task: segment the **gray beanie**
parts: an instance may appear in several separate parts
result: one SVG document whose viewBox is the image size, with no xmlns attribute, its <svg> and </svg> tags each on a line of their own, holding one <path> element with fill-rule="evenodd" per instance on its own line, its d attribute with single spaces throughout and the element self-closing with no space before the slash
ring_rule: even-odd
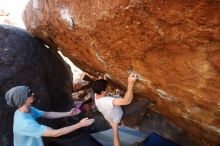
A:
<svg viewBox="0 0 220 146">
<path fill-rule="evenodd" d="M 17 86 L 15 87 L 14 87 L 7 91 L 5 95 L 5 99 L 7 100 L 7 104 L 12 107 L 16 106 L 20 106 L 24 104 L 27 98 L 28 94 L 29 87 L 25 86 Z"/>
</svg>

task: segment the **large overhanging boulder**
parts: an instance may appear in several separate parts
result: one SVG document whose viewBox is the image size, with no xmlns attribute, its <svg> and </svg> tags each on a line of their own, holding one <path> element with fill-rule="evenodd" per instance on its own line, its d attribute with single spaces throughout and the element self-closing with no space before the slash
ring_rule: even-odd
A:
<svg viewBox="0 0 220 146">
<path fill-rule="evenodd" d="M 161 113 L 180 126 L 187 130 L 189 135 L 195 140 L 202 145 L 210 145 L 217 146 L 220 142 L 220 1 L 209 0 L 205 1 L 197 0 L 190 1 L 184 0 L 119 0 L 115 1 L 109 0 L 66 1 L 58 0 L 32 0 L 28 4 L 24 13 L 24 20 L 28 31 L 45 41 L 50 46 L 58 48 L 76 64 L 80 68 L 92 74 L 102 73 L 107 75 L 113 81 L 123 87 L 126 87 L 128 72 L 132 71 L 138 74 L 139 80 L 135 87 L 134 92 L 144 98 L 151 99 L 155 104 L 152 108 Z"/>
</svg>

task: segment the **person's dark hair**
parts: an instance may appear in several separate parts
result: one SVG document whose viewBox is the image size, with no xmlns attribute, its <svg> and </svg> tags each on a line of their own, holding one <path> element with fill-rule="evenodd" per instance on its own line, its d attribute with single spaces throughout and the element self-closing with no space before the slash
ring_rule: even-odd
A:
<svg viewBox="0 0 220 146">
<path fill-rule="evenodd" d="M 94 81 L 94 82 L 92 86 L 93 91 L 97 94 L 101 94 L 102 91 L 106 91 L 107 85 L 107 81 L 103 79 L 101 79 Z"/>
</svg>

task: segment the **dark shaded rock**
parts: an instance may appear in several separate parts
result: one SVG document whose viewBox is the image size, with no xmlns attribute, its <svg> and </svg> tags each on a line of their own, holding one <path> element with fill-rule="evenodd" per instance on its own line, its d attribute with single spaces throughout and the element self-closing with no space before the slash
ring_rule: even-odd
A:
<svg viewBox="0 0 220 146">
<path fill-rule="evenodd" d="M 136 129 L 147 133 L 151 132 L 155 132 L 181 145 L 186 146 L 196 146 L 198 145 L 189 138 L 184 130 L 176 125 L 168 119 L 162 115 L 153 111 L 149 108 L 154 105 L 150 101 L 134 98 L 136 99 L 132 101 L 132 103 L 124 107 L 123 108 L 124 113 L 123 117 L 123 123 L 127 126 L 132 127 Z"/>
<path fill-rule="evenodd" d="M 79 132 L 74 135 L 68 134 L 69 137 L 63 137 L 63 136 L 53 139 L 49 142 L 49 145 L 54 146 L 102 146 L 102 145 L 98 143 L 95 139 L 92 138 L 89 133 L 85 132 Z"/>
<path fill-rule="evenodd" d="M 186 135 L 186 131 L 183 130 L 185 129 L 180 128 L 176 125 L 174 124 L 168 119 L 162 115 L 158 113 L 150 111 L 145 117 L 144 115 L 143 119 L 140 125 L 139 124 L 139 129 L 144 132 L 155 132 L 166 138 L 171 140 L 183 146 L 203 146 L 198 144 L 193 141 Z"/>
<path fill-rule="evenodd" d="M 0 146 L 12 146 L 12 136 L 13 114 L 15 109 L 8 107 L 4 98 L 5 92 L 12 87 L 20 85 L 26 85 L 30 87 L 36 94 L 36 99 L 35 106 L 36 106 L 43 110 L 66 111 L 70 102 L 71 98 L 72 86 L 72 76 L 69 67 L 63 60 L 55 50 L 45 47 L 43 43 L 32 36 L 28 33 L 23 30 L 17 28 L 4 25 L 0 25 L 0 120 Z"/>
</svg>

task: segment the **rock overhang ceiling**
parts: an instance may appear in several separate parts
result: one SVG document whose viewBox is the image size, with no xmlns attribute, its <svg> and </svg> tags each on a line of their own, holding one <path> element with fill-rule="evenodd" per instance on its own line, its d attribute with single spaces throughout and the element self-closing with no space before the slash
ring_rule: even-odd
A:
<svg viewBox="0 0 220 146">
<path fill-rule="evenodd" d="M 99 0 L 79 1 L 52 1 L 34 0 L 29 2 L 24 13 L 24 20 L 28 31 L 40 38 L 49 45 L 58 48 L 76 64 L 80 68 L 92 74 L 101 73 L 106 74 L 116 83 L 125 87 L 128 72 L 132 71 L 137 73 L 139 77 L 139 81 L 135 86 L 135 93 L 140 95 L 144 98 L 152 100 L 155 104 L 153 108 L 166 116 L 171 120 L 188 131 L 189 135 L 193 136 L 195 140 L 205 145 L 211 144 L 216 146 L 220 141 L 220 101 L 220 31 L 220 1 L 203 1 L 199 0 L 191 1 L 170 1 L 157 0 L 153 1 L 135 0 L 131 1 L 127 0 L 114 1 L 108 0 L 103 1 Z"/>
</svg>

